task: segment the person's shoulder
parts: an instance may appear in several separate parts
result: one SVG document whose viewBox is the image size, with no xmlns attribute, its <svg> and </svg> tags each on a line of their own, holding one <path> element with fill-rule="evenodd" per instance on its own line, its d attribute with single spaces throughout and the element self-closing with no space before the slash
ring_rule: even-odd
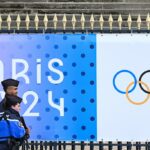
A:
<svg viewBox="0 0 150 150">
<path fill-rule="evenodd" d="M 4 106 L 5 100 L 6 99 L 2 99 L 0 102 L 0 112 L 6 111 L 5 110 Z"/>
<path fill-rule="evenodd" d="M 3 98 L 0 102 L 0 104 L 3 104 L 5 102 L 5 98 Z"/>
</svg>

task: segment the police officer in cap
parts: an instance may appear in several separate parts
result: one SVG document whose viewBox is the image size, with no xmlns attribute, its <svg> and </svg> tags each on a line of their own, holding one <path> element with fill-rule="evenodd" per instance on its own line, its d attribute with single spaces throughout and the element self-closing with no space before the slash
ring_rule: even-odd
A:
<svg viewBox="0 0 150 150">
<path fill-rule="evenodd" d="M 14 79 L 7 79 L 1 82 L 1 83 L 5 92 L 5 96 L 4 98 L 0 103 L 0 112 L 4 112 L 6 109 L 6 105 L 7 97 L 6 99 L 7 95 L 17 96 L 18 92 L 18 89 L 19 81 Z M 22 122 L 24 127 L 26 130 L 26 137 L 29 137 L 30 131 L 28 127 L 27 127 L 23 117 L 21 117 L 22 121 L 20 122 Z M 9 98 L 8 101 L 7 103 L 9 103 Z"/>
<path fill-rule="evenodd" d="M 10 129 L 8 129 L 12 132 L 10 133 L 11 135 L 13 131 L 18 132 L 14 134 L 16 135 L 20 135 L 21 131 L 22 133 L 22 137 L 10 138 L 5 138 L 1 139 L 0 144 L 0 150 L 19 150 L 19 146 L 22 145 L 22 144 L 24 140 L 25 130 L 23 126 L 21 124 L 22 124 L 21 122 L 22 120 L 19 113 L 20 109 L 20 104 L 22 101 L 22 99 L 20 97 L 11 95 L 6 95 L 5 100 L 6 98 L 6 102 L 5 109 L 6 107 L 5 114 L 3 115 L 7 116 L 8 119 L 12 119 L 17 120 L 20 122 L 20 125 L 18 125 L 23 127 L 20 128 L 22 128 L 21 130 L 17 130 L 17 131 Z M 1 130 L 0 133 L 5 135 L 5 132 L 8 132 L 4 130 Z M 10 128 L 10 126 L 8 123 L 8 127 Z"/>
<path fill-rule="evenodd" d="M 6 105 L 6 95 L 12 95 L 17 96 L 18 92 L 18 89 L 19 81 L 12 79 L 7 79 L 1 82 L 1 83 L 5 92 L 5 97 L 4 98 L 0 103 L 0 112 L 4 112 L 6 108 L 5 109 Z"/>
</svg>

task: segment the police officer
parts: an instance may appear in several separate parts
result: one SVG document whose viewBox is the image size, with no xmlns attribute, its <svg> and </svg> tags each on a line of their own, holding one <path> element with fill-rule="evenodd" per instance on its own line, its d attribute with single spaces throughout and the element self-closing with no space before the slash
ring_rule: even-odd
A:
<svg viewBox="0 0 150 150">
<path fill-rule="evenodd" d="M 3 137 L 0 142 L 0 150 L 19 150 L 19 146 L 22 144 L 24 135 L 25 135 L 25 130 L 23 126 L 22 124 L 21 126 L 21 118 L 19 113 L 20 109 L 20 104 L 22 100 L 21 98 L 17 96 L 8 95 L 7 94 L 5 98 L 6 100 L 5 108 L 6 108 L 4 116 L 7 116 L 7 119 L 12 119 L 12 123 L 13 122 L 16 120 L 18 120 L 18 122 L 20 122 L 18 127 L 17 129 L 13 127 L 13 129 L 11 129 L 10 121 L 9 124 L 7 121 L 7 128 L 10 128 L 7 130 L 11 132 L 10 133 L 11 136 L 15 135 L 18 137 L 8 138 L 10 137 L 6 138 L 3 139 Z M 0 132 L 2 134 L 4 134 L 4 132 L 7 132 L 2 130 Z M 22 131 L 22 137 L 18 136 L 21 134 Z M 18 126 L 18 123 L 17 124 Z"/>
<path fill-rule="evenodd" d="M 7 79 L 1 82 L 1 83 L 5 92 L 5 96 L 4 98 L 0 103 L 0 112 L 4 112 L 6 109 L 6 100 L 7 102 L 6 96 L 8 95 L 17 96 L 18 92 L 18 89 L 19 81 L 14 79 Z M 23 125 L 26 130 L 26 137 L 29 137 L 30 131 L 28 127 L 26 125 L 23 117 L 21 117 Z M 8 100 L 9 102 L 9 99 Z"/>
<path fill-rule="evenodd" d="M 4 98 L 0 103 L 0 112 L 4 112 L 5 110 L 6 105 L 5 107 L 6 104 L 6 95 L 17 95 L 18 93 L 18 89 L 19 81 L 12 79 L 7 79 L 1 82 L 1 83 L 5 92 L 5 97 Z"/>
</svg>

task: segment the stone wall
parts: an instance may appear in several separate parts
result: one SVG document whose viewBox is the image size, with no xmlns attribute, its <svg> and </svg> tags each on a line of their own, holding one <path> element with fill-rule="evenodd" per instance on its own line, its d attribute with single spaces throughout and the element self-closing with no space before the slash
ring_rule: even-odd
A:
<svg viewBox="0 0 150 150">
<path fill-rule="evenodd" d="M 99 0 L 1 0 L 0 3 L 0 12 L 1 14 L 10 13 L 28 13 L 30 14 L 35 13 L 46 14 L 44 13 L 51 14 L 55 13 L 60 14 L 65 14 L 63 13 L 72 14 L 79 14 L 83 13 L 88 14 L 102 14 L 100 13 L 107 14 L 111 14 L 109 13 L 116 14 L 121 14 L 119 13 L 126 15 L 130 13 L 132 15 L 142 14 L 145 15 L 150 11 L 150 1 L 148 0 Z"/>
<path fill-rule="evenodd" d="M 34 26 L 34 22 L 35 14 L 38 14 L 40 20 L 39 22 L 39 26 L 44 26 L 43 22 L 44 14 L 47 14 L 49 22 L 48 25 L 49 28 L 54 26 L 53 24 L 53 20 L 54 14 L 57 14 L 58 20 L 58 28 L 62 29 L 63 27 L 62 20 L 65 13 L 67 17 L 67 23 L 66 28 L 71 29 L 72 27 L 72 15 L 75 14 L 76 16 L 77 22 L 76 24 L 77 28 L 81 28 L 81 14 L 83 13 L 85 17 L 85 26 L 88 28 L 86 29 L 90 28 L 90 18 L 92 13 L 94 16 L 95 22 L 94 26 L 95 28 L 99 28 L 99 19 L 101 14 L 103 14 L 104 22 L 104 26 L 109 27 L 109 21 L 108 23 L 109 15 L 112 14 L 113 16 L 113 26 L 117 28 L 118 28 L 118 15 L 121 14 L 123 19 L 123 23 L 122 26 L 126 28 L 128 27 L 127 21 L 129 13 L 131 15 L 132 19 L 132 26 L 137 27 L 137 20 L 139 13 L 141 16 L 142 22 L 141 27 L 143 28 L 147 28 L 146 21 L 147 14 L 150 12 L 150 0 L 0 0 L 0 13 L 2 17 L 3 22 L 1 27 L 6 28 L 7 26 L 7 17 L 9 13 L 11 16 L 12 21 L 11 25 L 13 28 L 16 27 L 16 22 L 17 14 L 20 14 L 22 22 L 21 21 L 21 25 L 24 29 L 25 27 L 25 22 L 26 14 L 29 14 L 30 20 L 31 20 L 30 25 L 32 27 Z"/>
</svg>

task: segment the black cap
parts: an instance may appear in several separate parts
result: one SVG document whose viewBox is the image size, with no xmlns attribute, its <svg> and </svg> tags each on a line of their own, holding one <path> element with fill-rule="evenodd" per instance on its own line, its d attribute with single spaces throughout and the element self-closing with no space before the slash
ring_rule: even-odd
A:
<svg viewBox="0 0 150 150">
<path fill-rule="evenodd" d="M 6 100 L 6 107 L 8 108 L 12 106 L 12 105 L 16 105 L 18 102 L 20 104 L 22 102 L 22 98 L 21 98 L 17 96 L 7 95 L 5 96 Z"/>
<path fill-rule="evenodd" d="M 19 83 L 19 81 L 14 79 L 7 79 L 1 82 L 1 83 L 5 91 L 7 89 L 8 87 L 9 86 L 13 86 L 18 87 Z"/>
</svg>

